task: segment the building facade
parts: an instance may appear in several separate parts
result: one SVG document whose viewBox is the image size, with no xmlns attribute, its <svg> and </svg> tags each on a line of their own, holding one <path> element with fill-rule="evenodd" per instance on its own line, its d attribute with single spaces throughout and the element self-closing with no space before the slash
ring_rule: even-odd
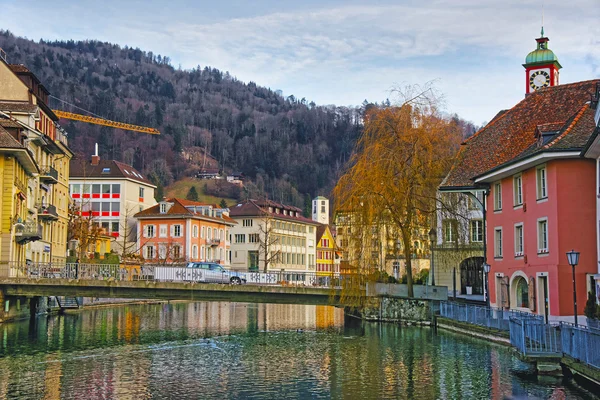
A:
<svg viewBox="0 0 600 400">
<path fill-rule="evenodd" d="M 68 147 L 66 133 L 57 126 L 58 118 L 47 105 L 49 93 L 36 76 L 23 65 L 8 64 L 5 59 L 0 57 L 0 126 L 2 138 L 0 148 L 2 155 L 2 203 L 0 207 L 2 215 L 2 232 L 0 236 L 0 261 L 5 262 L 14 262 L 18 264 L 28 262 L 65 262 L 69 204 L 67 187 L 69 164 L 72 154 Z"/>
<path fill-rule="evenodd" d="M 329 275 L 340 272 L 339 267 L 339 262 L 335 261 L 339 258 L 336 254 L 336 248 L 334 238 L 328 225 L 319 225 L 316 230 L 317 247 L 316 250 L 316 269 L 317 275 Z"/>
<path fill-rule="evenodd" d="M 90 160 L 76 159 L 71 161 L 69 184 L 69 192 L 74 204 L 75 212 L 86 214 L 90 215 L 94 223 L 99 226 L 114 239 L 112 249 L 121 256 L 140 253 L 137 244 L 137 227 L 134 215 L 155 205 L 154 191 L 156 187 L 136 169 L 126 164 L 112 160 L 101 160 L 97 153 Z"/>
<path fill-rule="evenodd" d="M 235 221 L 228 216 L 228 209 L 220 209 L 215 205 L 211 205 L 180 199 L 173 198 L 162 201 L 156 205 L 135 214 L 137 225 L 138 248 L 140 249 L 140 255 L 146 262 L 169 263 L 180 263 L 192 261 L 206 261 L 215 262 L 226 266 L 230 266 L 229 257 L 230 244 L 228 239 L 231 228 L 236 225 Z"/>
<path fill-rule="evenodd" d="M 233 269 L 243 270 L 316 272 L 316 230 L 319 224 L 313 220 L 303 217 L 300 208 L 285 205 L 270 201 L 249 200 L 230 209 L 230 216 L 238 223 L 231 229 L 231 265 Z"/>
<path fill-rule="evenodd" d="M 558 85 L 559 62 L 547 45 L 548 39 L 543 36 L 537 40 L 538 47 L 528 55 L 524 65 L 527 75 L 526 98 L 510 109 L 501 111 L 483 128 L 464 142 L 459 155 L 460 163 L 456 164 L 440 186 L 441 193 L 484 191 L 486 248 L 482 262 L 490 265 L 489 284 L 489 300 L 492 305 L 544 315 L 549 320 L 573 320 L 573 296 L 572 271 L 565 253 L 573 248 L 582 254 L 575 272 L 575 281 L 577 288 L 577 315 L 582 313 L 593 275 L 597 273 L 596 172 L 594 161 L 584 157 L 597 126 L 594 116 L 596 112 L 592 99 L 600 80 L 595 80 Z"/>
</svg>

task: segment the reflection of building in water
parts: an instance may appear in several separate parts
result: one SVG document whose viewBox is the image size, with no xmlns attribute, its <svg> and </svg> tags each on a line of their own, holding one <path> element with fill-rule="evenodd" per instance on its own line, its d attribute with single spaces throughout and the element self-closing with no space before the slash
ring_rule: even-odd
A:
<svg viewBox="0 0 600 400">
<path fill-rule="evenodd" d="M 62 370 L 62 363 L 59 356 L 56 354 L 48 354 L 46 357 L 46 367 L 44 373 L 44 400 L 52 400 L 61 398 L 61 376 L 63 375 Z"/>
<path fill-rule="evenodd" d="M 339 310 L 334 307 L 328 306 L 315 306 L 316 322 L 316 328 L 318 329 L 329 328 L 337 326 L 343 326 L 343 313 L 340 313 Z"/>
</svg>

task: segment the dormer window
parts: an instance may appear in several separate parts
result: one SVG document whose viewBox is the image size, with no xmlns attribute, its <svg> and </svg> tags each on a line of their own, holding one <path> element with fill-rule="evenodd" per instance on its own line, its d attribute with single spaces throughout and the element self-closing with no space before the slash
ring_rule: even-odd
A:
<svg viewBox="0 0 600 400">
<path fill-rule="evenodd" d="M 161 214 L 165 214 L 167 211 L 167 204 L 165 203 L 160 203 L 160 212 Z"/>
<path fill-rule="evenodd" d="M 110 172 L 110 168 L 103 168 L 102 170 L 102 174 L 109 174 Z"/>
</svg>

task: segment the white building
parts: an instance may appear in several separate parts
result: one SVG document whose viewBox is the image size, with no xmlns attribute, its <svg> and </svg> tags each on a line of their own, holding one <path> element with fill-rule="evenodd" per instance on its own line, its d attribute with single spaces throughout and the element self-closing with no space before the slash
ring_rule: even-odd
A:
<svg viewBox="0 0 600 400">
<path fill-rule="evenodd" d="M 132 217 L 137 213 L 155 205 L 154 191 L 156 187 L 138 171 L 129 165 L 113 160 L 100 160 L 100 156 L 94 155 L 91 160 L 71 160 L 69 180 L 69 192 L 72 199 L 80 208 L 82 212 L 91 212 L 96 222 L 115 238 L 114 251 L 127 254 L 137 252 L 136 244 L 137 238 L 136 220 Z"/>
<path fill-rule="evenodd" d="M 325 225 L 329 225 L 329 200 L 323 196 L 319 196 L 312 200 L 312 219 L 315 221 Z"/>
<path fill-rule="evenodd" d="M 231 267 L 238 270 L 257 269 L 264 271 L 266 262 L 269 270 L 279 270 L 305 272 L 314 272 L 316 263 L 316 227 L 320 224 L 303 216 L 300 208 L 284 205 L 271 201 L 249 200 L 230 209 L 230 215 L 237 223 L 231 230 L 230 234 L 231 248 Z"/>
</svg>

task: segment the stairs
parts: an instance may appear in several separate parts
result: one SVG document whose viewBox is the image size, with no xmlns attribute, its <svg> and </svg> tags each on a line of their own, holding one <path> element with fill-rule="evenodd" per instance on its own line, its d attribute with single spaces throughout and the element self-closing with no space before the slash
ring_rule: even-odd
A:
<svg viewBox="0 0 600 400">
<path fill-rule="evenodd" d="M 83 306 L 82 298 L 80 297 L 54 296 L 56 297 L 51 298 L 50 303 L 49 302 L 51 308 L 58 308 L 62 310 L 69 309 L 78 309 Z"/>
</svg>

